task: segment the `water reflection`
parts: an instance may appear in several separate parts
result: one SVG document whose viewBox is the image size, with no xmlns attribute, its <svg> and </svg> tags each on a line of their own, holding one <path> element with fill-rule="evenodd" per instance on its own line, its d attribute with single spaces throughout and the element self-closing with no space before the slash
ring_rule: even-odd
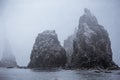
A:
<svg viewBox="0 0 120 80">
<path fill-rule="evenodd" d="M 93 71 L 79 70 L 62 70 L 58 69 L 60 70 L 56 69 L 45 70 L 37 69 L 10 69 L 0 68 L 0 80 L 119 80 L 120 78 L 120 74 L 119 76 L 120 71 L 112 71 L 112 73 L 96 73 L 96 72 L 92 70 Z"/>
<path fill-rule="evenodd" d="M 30 69 L 31 71 L 36 72 L 53 72 L 60 71 L 62 69 L 52 68 L 40 68 L 36 69 L 37 68 L 33 69 Z"/>
</svg>

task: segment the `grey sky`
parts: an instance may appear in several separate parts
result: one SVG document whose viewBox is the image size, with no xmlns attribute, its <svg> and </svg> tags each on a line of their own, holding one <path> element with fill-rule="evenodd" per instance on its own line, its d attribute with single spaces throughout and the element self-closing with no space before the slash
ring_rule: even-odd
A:
<svg viewBox="0 0 120 80">
<path fill-rule="evenodd" d="M 120 65 L 120 40 L 119 33 L 120 35 L 120 12 L 119 8 L 120 2 L 119 0 L 1 0 L 0 3 L 0 34 L 1 38 L 0 45 L 0 54 L 2 54 L 3 44 L 3 36 L 7 35 L 6 36 L 10 42 L 12 49 L 13 53 L 14 53 L 16 58 L 19 65 L 27 65 L 29 61 L 29 58 L 31 53 L 32 47 L 34 43 L 35 39 L 38 34 L 39 33 L 47 29 L 53 30 L 54 28 L 58 34 L 59 39 L 61 42 L 62 45 L 63 43 L 64 38 L 65 39 L 74 32 L 74 28 L 78 26 L 79 17 L 83 14 L 83 9 L 86 8 L 90 9 L 93 14 L 97 17 L 99 24 L 103 25 L 108 32 L 111 40 L 112 45 L 113 55 L 115 62 Z"/>
</svg>

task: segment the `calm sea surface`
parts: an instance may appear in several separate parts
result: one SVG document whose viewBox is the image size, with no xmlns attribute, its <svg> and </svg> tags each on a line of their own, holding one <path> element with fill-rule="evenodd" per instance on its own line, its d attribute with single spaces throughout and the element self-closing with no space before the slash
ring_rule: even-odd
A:
<svg viewBox="0 0 120 80">
<path fill-rule="evenodd" d="M 120 70 L 115 71 L 111 71 L 111 73 L 104 73 L 106 72 L 97 73 L 93 70 L 38 70 L 24 69 L 20 69 L 14 68 L 10 69 L 4 68 L 0 68 L 0 80 L 120 80 Z"/>
</svg>

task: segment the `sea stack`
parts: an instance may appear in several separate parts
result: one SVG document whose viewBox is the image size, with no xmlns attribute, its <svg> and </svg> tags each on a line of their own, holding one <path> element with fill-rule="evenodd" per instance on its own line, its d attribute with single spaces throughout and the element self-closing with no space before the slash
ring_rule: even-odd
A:
<svg viewBox="0 0 120 80">
<path fill-rule="evenodd" d="M 38 35 L 35 41 L 32 52 L 31 51 L 30 63 L 28 65 L 29 68 L 51 68 L 60 67 L 64 67 L 66 63 L 66 53 L 63 47 L 61 46 L 56 33 L 55 30 L 47 30 L 39 34 Z"/>
<path fill-rule="evenodd" d="M 66 67 L 70 67 L 71 65 L 71 57 L 73 53 L 73 41 L 75 37 L 74 33 L 73 35 L 71 35 L 66 39 L 64 41 L 64 48 L 66 51 L 67 60 Z"/>
<path fill-rule="evenodd" d="M 12 50 L 10 44 L 8 40 L 5 40 L 4 47 L 4 49 L 1 61 L 0 62 L 0 67 L 17 67 L 17 63 L 15 57 L 12 52 Z"/>
<path fill-rule="evenodd" d="M 76 36 L 74 40 L 73 41 L 73 52 L 72 57 L 71 64 L 73 68 L 86 69 L 117 69 L 118 67 L 113 61 L 112 56 L 112 52 L 110 39 L 108 33 L 104 28 L 103 26 L 99 24 L 96 18 L 93 14 L 91 14 L 90 10 L 89 10 L 85 8 L 84 11 L 84 13 L 80 18 L 77 33 L 76 31 Z"/>
</svg>

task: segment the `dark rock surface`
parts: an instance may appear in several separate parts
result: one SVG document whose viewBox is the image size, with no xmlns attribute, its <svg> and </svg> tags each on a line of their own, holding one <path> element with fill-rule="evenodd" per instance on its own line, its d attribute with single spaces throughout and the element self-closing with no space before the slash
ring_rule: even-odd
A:
<svg viewBox="0 0 120 80">
<path fill-rule="evenodd" d="M 38 35 L 34 44 L 30 59 L 30 63 L 28 65 L 29 68 L 34 68 L 49 67 L 64 67 L 66 63 L 66 53 L 63 47 L 61 46 L 59 41 L 58 40 L 56 32 L 53 30 L 54 31 L 50 30 L 47 30 L 39 34 Z"/>
<path fill-rule="evenodd" d="M 4 47 L 4 49 L 1 61 L 0 62 L 0 67 L 17 67 L 17 63 L 15 57 L 12 52 L 11 49 L 11 45 L 10 47 L 9 41 L 6 40 Z"/>
<path fill-rule="evenodd" d="M 71 63 L 72 63 L 72 67 L 77 68 L 83 68 L 90 69 L 88 68 L 99 69 L 116 69 L 119 67 L 113 62 L 112 57 L 112 55 L 111 44 L 108 33 L 107 32 L 102 25 L 99 25 L 97 20 L 95 16 L 91 14 L 91 12 L 87 9 L 85 7 L 83 16 L 80 17 L 78 29 L 76 35 L 76 37 L 73 42 L 73 53 Z"/>
</svg>

